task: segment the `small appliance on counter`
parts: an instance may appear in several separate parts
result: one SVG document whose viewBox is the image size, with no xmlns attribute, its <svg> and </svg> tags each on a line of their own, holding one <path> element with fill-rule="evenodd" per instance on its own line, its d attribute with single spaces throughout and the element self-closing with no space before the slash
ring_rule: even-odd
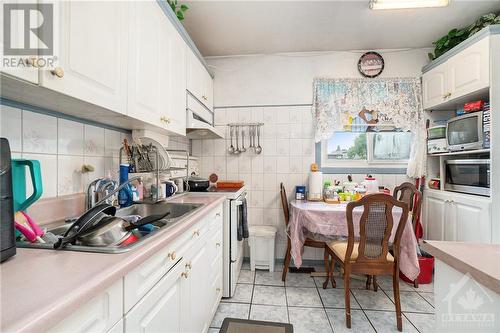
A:
<svg viewBox="0 0 500 333">
<path fill-rule="evenodd" d="M 9 143 L 6 138 L 0 138 L 0 220 L 0 246 L 1 250 L 0 255 L 0 262 L 4 261 L 16 254 L 15 233 L 14 222 L 13 199 L 12 178 L 11 156 Z"/>
<path fill-rule="evenodd" d="M 306 196 L 306 187 L 304 186 L 296 186 L 295 194 L 296 193 L 295 199 L 298 200 L 305 200 Z"/>
<path fill-rule="evenodd" d="M 188 181 L 189 191 L 194 192 L 201 192 L 207 190 L 210 186 L 210 182 L 208 179 L 198 176 L 193 175 L 188 178 Z"/>
<path fill-rule="evenodd" d="M 448 152 L 447 142 L 446 137 L 446 125 L 437 125 L 427 129 L 428 138 L 427 136 L 427 153 L 430 154 L 444 153 Z"/>
<path fill-rule="evenodd" d="M 448 150 L 451 151 L 458 151 L 482 149 L 489 146 L 490 130 L 490 112 L 489 105 L 487 110 L 470 113 L 467 113 L 463 115 L 449 119 L 447 122 L 446 134 Z"/>
<path fill-rule="evenodd" d="M 490 169 L 491 160 L 486 158 L 482 159 L 467 159 L 447 160 L 444 162 L 445 176 L 444 189 L 450 191 L 486 196 L 490 196 L 491 192 L 490 188 L 491 184 Z"/>
</svg>

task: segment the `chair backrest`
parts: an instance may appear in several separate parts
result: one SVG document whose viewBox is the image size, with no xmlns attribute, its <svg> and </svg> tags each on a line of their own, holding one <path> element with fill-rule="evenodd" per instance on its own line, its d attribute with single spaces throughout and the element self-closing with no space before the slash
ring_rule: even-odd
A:
<svg viewBox="0 0 500 333">
<path fill-rule="evenodd" d="M 288 201 L 285 188 L 283 184 L 284 183 L 280 183 L 280 191 L 281 201 L 283 209 L 284 217 L 286 226 L 288 226 L 289 220 L 289 208 Z"/>
<path fill-rule="evenodd" d="M 359 239 L 358 256 L 355 263 L 386 263 L 389 246 L 389 239 L 391 235 L 393 227 L 393 210 L 394 206 L 402 208 L 402 212 L 393 241 L 394 260 L 399 261 L 399 249 L 401 236 L 405 226 L 408 215 L 408 208 L 406 204 L 386 194 L 379 193 L 367 195 L 358 201 L 351 202 L 347 205 L 348 241 L 345 262 L 350 262 L 350 259 L 354 245 L 354 232 L 353 209 L 360 206 L 364 208 L 362 215 L 359 222 Z"/>
<path fill-rule="evenodd" d="M 419 191 L 415 185 L 409 182 L 405 182 L 395 188 L 393 193 L 393 197 L 398 200 L 404 202 L 408 205 L 409 210 L 412 214 L 412 222 L 413 230 L 416 231 L 416 225 L 418 218 L 420 214 L 422 195 L 421 191 Z"/>
</svg>

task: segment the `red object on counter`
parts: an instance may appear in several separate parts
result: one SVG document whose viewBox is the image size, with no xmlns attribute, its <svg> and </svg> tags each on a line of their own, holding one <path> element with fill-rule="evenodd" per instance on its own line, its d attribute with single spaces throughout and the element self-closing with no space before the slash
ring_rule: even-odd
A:
<svg viewBox="0 0 500 333">
<path fill-rule="evenodd" d="M 220 181 L 216 183 L 217 188 L 240 188 L 244 186 L 244 181 L 239 181 L 241 180 L 233 181 L 230 180 L 226 181 Z"/>
<path fill-rule="evenodd" d="M 484 101 L 480 100 L 476 101 L 475 101 L 467 103 L 464 104 L 464 111 L 467 113 L 474 112 L 482 110 L 484 105 Z"/>
</svg>

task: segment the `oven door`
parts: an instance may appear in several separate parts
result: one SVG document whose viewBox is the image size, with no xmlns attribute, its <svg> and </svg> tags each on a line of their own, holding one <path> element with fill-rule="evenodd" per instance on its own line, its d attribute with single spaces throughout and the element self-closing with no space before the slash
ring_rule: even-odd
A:
<svg viewBox="0 0 500 333">
<path fill-rule="evenodd" d="M 470 160 L 449 160 L 445 161 L 445 190 L 448 190 L 460 192 L 488 196 L 490 195 L 490 159 L 472 159 Z"/>
</svg>

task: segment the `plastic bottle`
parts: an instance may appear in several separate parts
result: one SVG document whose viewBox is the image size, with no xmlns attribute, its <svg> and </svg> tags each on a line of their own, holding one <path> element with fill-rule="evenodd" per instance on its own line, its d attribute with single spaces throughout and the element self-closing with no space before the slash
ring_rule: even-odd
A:
<svg viewBox="0 0 500 333">
<path fill-rule="evenodd" d="M 133 202 L 133 196 L 130 184 L 127 184 L 126 186 L 119 191 L 118 199 L 120 207 L 126 207 L 130 206 Z M 129 180 L 129 164 L 120 164 L 119 180 L 120 184 L 121 185 Z"/>
</svg>

